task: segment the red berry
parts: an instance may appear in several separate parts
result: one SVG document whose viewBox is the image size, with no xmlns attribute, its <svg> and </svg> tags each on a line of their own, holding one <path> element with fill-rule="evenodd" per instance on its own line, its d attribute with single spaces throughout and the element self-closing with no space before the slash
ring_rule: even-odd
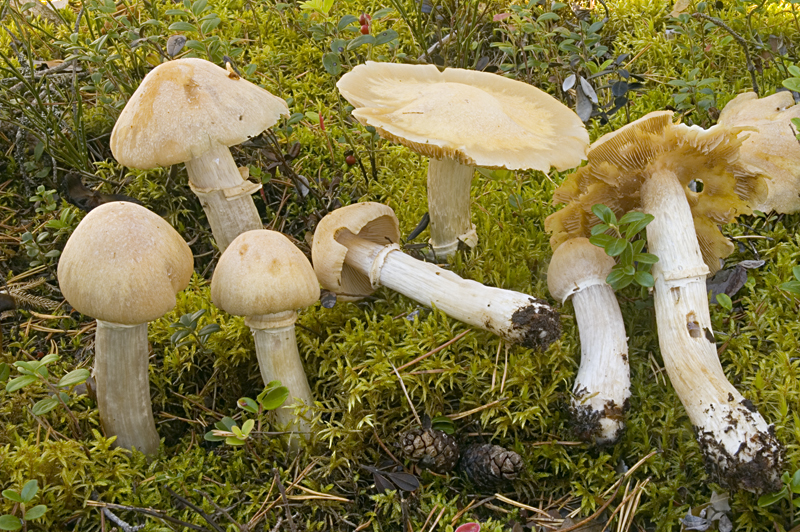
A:
<svg viewBox="0 0 800 532">
<path fill-rule="evenodd" d="M 361 34 L 365 35 L 369 34 L 369 27 L 367 24 L 363 24 L 365 25 L 362 25 L 360 30 Z"/>
<path fill-rule="evenodd" d="M 356 159 L 354 155 L 347 155 L 345 159 L 346 164 L 350 166 L 354 165 L 356 163 Z"/>
<path fill-rule="evenodd" d="M 362 25 L 366 25 L 371 18 L 371 16 L 365 13 L 362 13 L 359 18 L 359 23 Z"/>
</svg>

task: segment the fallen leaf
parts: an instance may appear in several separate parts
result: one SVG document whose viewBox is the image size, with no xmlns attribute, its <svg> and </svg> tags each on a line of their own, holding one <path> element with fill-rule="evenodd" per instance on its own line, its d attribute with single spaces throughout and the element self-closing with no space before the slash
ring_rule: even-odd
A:
<svg viewBox="0 0 800 532">
<path fill-rule="evenodd" d="M 690 5 L 690 0 L 677 0 L 672 11 L 669 16 L 676 17 L 683 13 Z"/>
</svg>

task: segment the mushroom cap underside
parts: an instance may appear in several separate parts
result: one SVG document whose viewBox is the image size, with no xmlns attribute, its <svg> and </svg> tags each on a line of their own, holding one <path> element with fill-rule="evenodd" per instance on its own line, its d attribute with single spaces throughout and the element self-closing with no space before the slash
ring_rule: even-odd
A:
<svg viewBox="0 0 800 532">
<path fill-rule="evenodd" d="M 640 187 L 653 172 L 665 169 L 674 172 L 683 186 L 693 217 L 698 240 L 704 260 L 713 273 L 719 269 L 719 259 L 729 255 L 734 246 L 720 232 L 718 225 L 731 222 L 738 215 L 752 213 L 751 205 L 766 196 L 766 186 L 763 175 L 738 162 L 738 151 L 744 139 L 745 128 L 714 127 L 708 130 L 672 123 L 672 112 L 653 112 L 615 132 L 604 135 L 593 144 L 588 154 L 588 164 L 571 174 L 554 193 L 554 204 L 566 203 L 566 207 L 546 218 L 545 228 L 552 233 L 551 246 L 555 249 L 570 238 L 591 236 L 591 228 L 601 222 L 590 210 L 594 204 L 605 204 L 619 217 L 630 211 L 641 209 Z M 702 188 L 700 192 L 690 190 L 691 182 Z"/>
<path fill-rule="evenodd" d="M 281 116 L 288 116 L 288 106 L 284 100 L 208 61 L 196 58 L 184 58 L 163 63 L 147 74 L 127 103 L 113 129 L 110 142 L 113 155 L 122 164 L 129 167 L 145 169 L 181 163 L 200 156 L 216 145 L 232 146 L 258 135 L 276 123 Z"/>
<path fill-rule="evenodd" d="M 606 284 L 605 280 L 616 263 L 614 259 L 605 253 L 604 249 L 594 245 L 586 237 L 578 237 L 566 241 L 555 250 L 548 269 L 547 276 L 548 288 L 552 296 L 563 303 L 573 294 L 590 286 L 600 284 Z"/>
<path fill-rule="evenodd" d="M 800 211 L 800 142 L 796 139 L 797 130 L 791 123 L 792 118 L 800 118 L 800 105 L 795 105 L 791 92 L 783 91 L 760 99 L 752 92 L 739 95 L 728 103 L 720 114 L 718 125 L 728 127 L 749 127 L 755 129 L 742 144 L 740 151 L 740 161 L 755 168 L 769 178 L 767 185 L 769 192 L 764 200 L 754 205 L 754 208 L 766 212 L 773 210 L 780 213 L 792 213 Z"/>
<path fill-rule="evenodd" d="M 337 234 L 343 231 L 348 231 L 355 235 L 380 245 L 400 243 L 399 223 L 391 207 L 373 202 L 362 202 L 339 208 L 325 216 L 319 223 L 315 231 L 312 246 L 312 260 L 315 271 L 322 287 L 337 294 L 338 298 L 345 301 L 362 299 L 374 292 L 368 277 L 344 263 L 348 249 L 336 240 Z"/>
<path fill-rule="evenodd" d="M 268 230 L 253 230 L 241 234 L 226 248 L 215 269 L 211 284 L 211 296 L 214 304 L 230 314 L 242 316 L 254 316 L 277 313 L 305 308 L 315 303 L 320 295 L 319 283 L 312 267 L 305 255 L 283 234 Z"/>
<path fill-rule="evenodd" d="M 367 62 L 342 77 L 336 85 L 344 97 L 357 108 L 352 113 L 363 124 L 375 127 L 381 136 L 404 145 L 419 153 L 435 158 L 452 158 L 466 165 L 490 168 L 531 169 L 547 172 L 552 167 L 563 170 L 575 167 L 584 159 L 589 140 L 587 131 L 576 114 L 550 95 L 528 84 L 490 73 L 452 68 L 440 72 L 434 65 L 413 65 Z"/>
<path fill-rule="evenodd" d="M 162 218 L 143 207 L 130 202 L 111 202 L 93 209 L 80 223 L 65 245 L 58 266 L 58 278 L 62 294 L 74 308 L 83 314 L 105 321 L 128 325 L 140 324 L 157 319 L 176 306 L 176 293 L 188 286 L 193 270 L 193 257 L 190 249 L 179 234 Z"/>
</svg>

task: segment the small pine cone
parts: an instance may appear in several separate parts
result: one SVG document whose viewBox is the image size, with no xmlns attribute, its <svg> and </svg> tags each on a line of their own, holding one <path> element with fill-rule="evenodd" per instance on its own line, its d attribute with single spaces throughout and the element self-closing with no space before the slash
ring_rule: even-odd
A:
<svg viewBox="0 0 800 532">
<path fill-rule="evenodd" d="M 416 463 L 421 467 L 428 469 L 436 473 L 444 474 L 452 470 L 458 462 L 459 454 L 458 445 L 453 437 L 442 431 L 431 428 L 415 428 L 401 435 L 400 442 L 402 452 L 406 458 Z"/>
<path fill-rule="evenodd" d="M 522 458 L 519 454 L 497 445 L 487 444 L 474 444 L 467 447 L 462 454 L 460 466 L 467 476 L 476 486 L 487 488 L 499 487 L 507 481 L 516 479 L 523 466 Z"/>
</svg>

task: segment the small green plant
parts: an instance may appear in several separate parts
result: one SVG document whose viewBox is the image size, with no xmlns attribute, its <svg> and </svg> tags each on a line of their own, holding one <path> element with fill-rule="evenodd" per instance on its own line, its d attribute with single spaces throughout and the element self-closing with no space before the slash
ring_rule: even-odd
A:
<svg viewBox="0 0 800 532">
<path fill-rule="evenodd" d="M 171 342 L 177 347 L 181 347 L 196 341 L 202 352 L 211 352 L 204 346 L 210 335 L 221 330 L 217 323 L 210 323 L 197 330 L 199 318 L 207 312 L 207 309 L 201 309 L 193 313 L 189 313 L 182 315 L 178 322 L 172 323 L 169 327 L 176 330 L 171 336 Z"/>
<path fill-rule="evenodd" d="M 36 382 L 42 383 L 53 391 L 53 396 L 45 398 L 34 404 L 31 412 L 35 415 L 42 415 L 54 409 L 60 403 L 68 409 L 67 404 L 69 396 L 64 390 L 85 382 L 90 375 L 88 369 L 77 369 L 68 373 L 55 382 L 48 370 L 48 366 L 58 360 L 59 356 L 53 353 L 44 356 L 41 360 L 27 361 L 17 361 L 12 364 L 21 375 L 10 380 L 6 385 L 6 391 L 10 393 L 23 389 Z M 7 375 L 8 367 L 4 364 L 0 364 L 0 376 Z"/>
<path fill-rule="evenodd" d="M 38 232 L 35 236 L 32 232 L 27 231 L 20 236 L 27 255 L 30 259 L 30 266 L 35 267 L 44 264 L 49 266 L 61 255 L 59 237 L 70 233 L 75 224 L 75 209 L 67 206 L 60 211 L 58 218 L 49 219 L 44 225 L 45 231 Z M 45 216 L 54 216 L 58 206 L 56 190 L 48 190 L 41 184 L 29 199 L 29 203 L 34 203 L 36 213 Z"/>
<path fill-rule="evenodd" d="M 800 470 L 796 470 L 791 477 L 788 472 L 784 472 L 780 479 L 784 485 L 781 490 L 773 493 L 762 495 L 758 500 L 758 507 L 765 507 L 771 506 L 785 499 L 789 502 L 792 526 L 798 523 L 798 519 L 797 511 L 800 506 L 800 498 L 795 498 L 794 495 L 800 494 Z"/>
<path fill-rule="evenodd" d="M 794 279 L 779 285 L 779 289 L 789 292 L 795 295 L 800 296 L 800 265 L 793 267 L 792 271 L 793 273 Z"/>
<path fill-rule="evenodd" d="M 34 498 L 38 492 L 38 480 L 30 480 L 25 484 L 20 492 L 11 489 L 7 489 L 2 492 L 3 497 L 19 505 L 19 509 L 22 517 L 18 517 L 12 514 L 0 515 L 0 530 L 9 531 L 15 531 L 23 528 L 27 531 L 27 522 L 41 518 L 47 511 L 47 506 L 43 504 L 37 505 L 26 509 L 26 507 Z"/>
<path fill-rule="evenodd" d="M 215 30 L 223 22 L 218 14 L 212 11 L 207 0 L 183 0 L 183 9 L 169 9 L 164 13 L 168 16 L 181 17 L 187 18 L 173 22 L 168 28 L 169 31 L 186 33 L 190 38 L 185 42 L 185 47 L 205 56 L 209 60 L 218 64 L 222 62 L 225 56 L 235 59 L 243 55 L 245 49 L 233 46 L 243 40 L 239 38 L 234 38 L 229 41 L 222 40 Z M 245 69 L 246 74 L 250 75 L 254 72 L 256 67 L 252 64 L 252 69 Z"/>
<path fill-rule="evenodd" d="M 343 65 L 347 65 L 349 70 L 364 59 L 372 59 L 374 48 L 397 41 L 398 33 L 392 29 L 385 29 L 378 31 L 375 26 L 379 20 L 390 15 L 391 9 L 382 9 L 374 13 L 374 17 L 364 13 L 359 18 L 351 14 L 344 15 L 336 24 L 326 21 L 311 28 L 313 39 L 322 41 L 328 36 L 332 37 L 329 47 L 330 51 L 324 54 L 322 60 L 323 66 L 330 75 L 336 76 L 343 71 Z M 366 46 L 366 57 L 359 55 L 358 51 L 362 46 Z M 379 60 L 387 60 L 388 56 L 380 56 Z"/>
<path fill-rule="evenodd" d="M 257 432 L 261 430 L 261 414 L 278 408 L 285 402 L 289 395 L 289 389 L 276 380 L 268 383 L 264 390 L 257 396 L 256 401 L 248 397 L 240 398 L 237 403 L 240 408 L 257 416 L 258 422 Z M 255 419 L 243 420 L 241 427 L 236 424 L 235 420 L 229 417 L 225 417 L 214 425 L 214 429 L 205 434 L 204 439 L 208 441 L 223 441 L 229 445 L 238 446 L 245 445 L 255 425 Z"/>
<path fill-rule="evenodd" d="M 658 257 L 652 254 L 642 252 L 645 242 L 643 238 L 633 239 L 655 218 L 651 215 L 635 211 L 628 213 L 618 220 L 612 210 L 603 204 L 597 204 L 592 207 L 592 211 L 602 222 L 592 228 L 590 242 L 595 245 L 604 248 L 609 256 L 617 258 L 617 263 L 613 268 L 605 281 L 616 290 L 622 289 L 634 282 L 643 287 L 648 288 L 654 286 L 654 280 L 649 271 L 652 264 L 658 261 Z"/>
<path fill-rule="evenodd" d="M 782 82 L 783 86 L 788 89 L 795 92 L 800 92 L 800 68 L 796 65 L 790 65 L 787 69 L 792 76 L 793 77 L 788 78 Z"/>
<path fill-rule="evenodd" d="M 716 300 L 719 305 L 728 312 L 732 311 L 732 306 L 733 304 L 731 299 L 728 295 L 724 293 L 716 294 Z"/>
</svg>

